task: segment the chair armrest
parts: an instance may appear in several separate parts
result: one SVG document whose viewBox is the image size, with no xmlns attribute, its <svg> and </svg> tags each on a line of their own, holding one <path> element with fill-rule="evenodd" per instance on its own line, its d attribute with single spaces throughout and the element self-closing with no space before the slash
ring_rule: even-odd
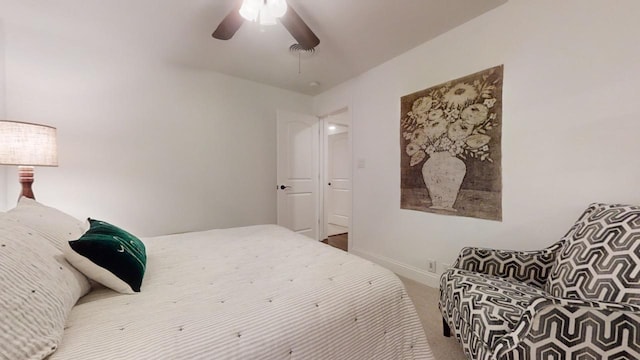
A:
<svg viewBox="0 0 640 360">
<path fill-rule="evenodd" d="M 586 348 L 593 349 L 601 349 L 619 346 L 630 354 L 630 359 L 640 359 L 640 305 L 612 303 L 575 299 L 556 298 L 549 296 L 541 296 L 532 300 L 522 316 L 515 329 L 497 342 L 493 351 L 493 359 L 510 358 L 505 356 L 513 351 L 520 352 L 528 352 L 535 355 L 535 349 L 544 346 L 548 347 L 550 343 L 556 343 L 561 348 L 574 347 L 571 351 L 581 351 Z M 591 331 L 591 336 L 585 336 L 587 331 Z M 530 358 L 525 355 L 520 354 L 521 358 Z"/>
<path fill-rule="evenodd" d="M 546 282 L 550 271 L 556 259 L 557 251 L 563 246 L 564 242 L 560 241 L 545 249 L 537 251 L 518 251 L 502 250 L 468 247 L 463 248 L 459 254 L 453 266 L 455 268 L 511 279 L 537 287 L 542 289 Z"/>
</svg>

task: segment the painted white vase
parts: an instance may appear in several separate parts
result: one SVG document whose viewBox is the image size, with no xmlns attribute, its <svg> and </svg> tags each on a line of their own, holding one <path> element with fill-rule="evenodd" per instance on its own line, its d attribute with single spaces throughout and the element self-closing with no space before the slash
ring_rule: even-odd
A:
<svg viewBox="0 0 640 360">
<path fill-rule="evenodd" d="M 464 162 L 457 157 L 451 155 L 448 151 L 432 153 L 422 167 L 422 172 L 423 178 L 433 205 L 429 208 L 456 212 L 453 206 L 457 198 L 461 184 L 466 174 L 466 166 Z"/>
</svg>

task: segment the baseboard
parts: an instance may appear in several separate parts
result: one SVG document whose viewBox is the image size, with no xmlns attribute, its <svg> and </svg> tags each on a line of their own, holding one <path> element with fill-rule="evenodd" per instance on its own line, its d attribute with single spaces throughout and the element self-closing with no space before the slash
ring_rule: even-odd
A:
<svg viewBox="0 0 640 360">
<path fill-rule="evenodd" d="M 386 257 L 372 254 L 367 252 L 351 248 L 349 252 L 378 264 L 390 270 L 399 275 L 410 279 L 434 288 L 439 288 L 439 274 L 431 273 L 413 266 L 408 265 Z"/>
</svg>

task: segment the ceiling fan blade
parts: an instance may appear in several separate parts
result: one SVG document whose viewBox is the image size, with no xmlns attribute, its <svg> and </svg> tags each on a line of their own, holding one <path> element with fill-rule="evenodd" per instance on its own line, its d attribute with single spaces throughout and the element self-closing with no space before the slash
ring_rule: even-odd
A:
<svg viewBox="0 0 640 360">
<path fill-rule="evenodd" d="M 279 19 L 283 25 L 294 38 L 304 49 L 308 50 L 316 47 L 321 42 L 318 38 L 297 13 L 289 4 L 286 14 Z"/>
<path fill-rule="evenodd" d="M 213 37 L 220 40 L 227 40 L 231 39 L 241 26 L 244 22 L 244 18 L 239 14 L 239 10 L 242 4 L 241 0 L 235 3 L 237 3 L 233 10 L 223 19 L 216 29 L 212 34 L 212 38 Z"/>
</svg>

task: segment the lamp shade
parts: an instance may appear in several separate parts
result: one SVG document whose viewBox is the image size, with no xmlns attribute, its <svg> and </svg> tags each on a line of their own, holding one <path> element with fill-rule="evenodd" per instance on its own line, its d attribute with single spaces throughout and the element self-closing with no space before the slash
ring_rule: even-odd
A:
<svg viewBox="0 0 640 360">
<path fill-rule="evenodd" d="M 56 128 L 48 126 L 14 121 L 0 120 L 0 164 L 5 165 L 40 166 L 58 166 L 57 153 Z"/>
</svg>

